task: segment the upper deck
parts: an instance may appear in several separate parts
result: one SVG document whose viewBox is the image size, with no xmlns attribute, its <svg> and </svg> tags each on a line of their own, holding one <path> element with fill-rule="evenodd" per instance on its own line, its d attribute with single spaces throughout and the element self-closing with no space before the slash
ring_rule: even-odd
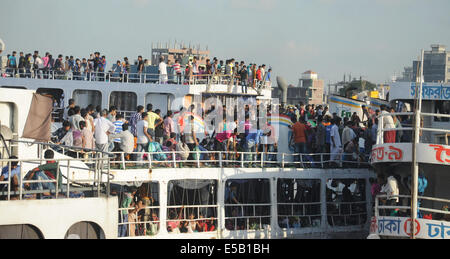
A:
<svg viewBox="0 0 450 259">
<path fill-rule="evenodd" d="M 249 86 L 246 94 L 244 93 L 238 77 L 220 74 L 209 75 L 205 74 L 179 77 L 171 72 L 164 81 L 159 74 L 141 73 L 129 73 L 118 76 L 114 73 L 101 73 L 97 72 L 83 73 L 78 76 L 71 74 L 58 74 L 54 71 L 41 72 L 37 73 L 24 73 L 11 76 L 0 77 L 0 87 L 5 87 L 37 90 L 38 93 L 49 94 L 55 99 L 55 106 L 63 108 L 68 105 L 68 100 L 72 97 L 79 106 L 86 106 L 93 103 L 105 109 L 115 105 L 120 112 L 128 113 L 134 111 L 137 105 L 151 103 L 155 106 L 160 108 L 163 114 L 169 110 L 177 110 L 182 106 L 188 107 L 193 101 L 195 96 L 199 96 L 204 99 L 215 95 L 225 103 L 225 97 L 234 98 L 238 97 L 271 100 L 271 81 L 253 81 L 254 88 Z M 6 70 L 1 70 L 0 74 L 5 75 Z"/>
</svg>

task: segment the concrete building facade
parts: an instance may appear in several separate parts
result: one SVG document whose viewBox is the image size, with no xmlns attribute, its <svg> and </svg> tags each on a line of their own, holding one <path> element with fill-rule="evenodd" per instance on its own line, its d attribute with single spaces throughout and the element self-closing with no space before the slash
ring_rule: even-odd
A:
<svg viewBox="0 0 450 259">
<path fill-rule="evenodd" d="M 153 65 L 158 65 L 160 57 L 164 57 L 166 63 L 173 64 L 178 59 L 183 66 L 188 63 L 189 59 L 196 57 L 200 65 L 206 64 L 206 60 L 209 58 L 210 52 L 209 50 L 204 50 L 182 47 L 184 48 L 171 48 L 167 46 L 166 48 L 152 48 L 152 56 L 151 61 Z"/>
<path fill-rule="evenodd" d="M 431 51 L 424 51 L 424 82 L 446 83 L 450 83 L 450 51 L 446 51 L 446 46 L 437 44 L 431 46 Z M 419 61 L 413 61 L 413 64 L 414 82 L 417 77 Z"/>
<path fill-rule="evenodd" d="M 297 86 L 289 85 L 288 89 L 287 98 L 287 104 L 295 105 L 300 103 L 307 104 L 312 104 L 319 105 L 324 103 L 323 97 L 324 93 L 324 82 L 325 81 L 318 79 L 318 74 L 310 70 L 303 73 L 301 77 Z M 282 94 L 280 88 L 273 88 L 272 93 L 272 98 L 282 98 Z"/>
</svg>

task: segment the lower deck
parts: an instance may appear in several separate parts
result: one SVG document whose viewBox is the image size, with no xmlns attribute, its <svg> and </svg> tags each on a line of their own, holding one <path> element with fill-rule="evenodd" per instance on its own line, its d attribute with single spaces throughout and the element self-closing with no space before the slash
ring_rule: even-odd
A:
<svg viewBox="0 0 450 259">
<path fill-rule="evenodd" d="M 372 202 L 369 179 L 375 177 L 371 169 L 345 169 L 219 168 L 204 168 L 178 169 L 169 168 L 153 170 L 144 169 L 122 170 L 111 170 L 109 198 L 88 198 L 35 200 L 20 200 L 0 201 L 2 210 L 11 212 L 0 215 L 0 229 L 22 224 L 33 227 L 42 233 L 41 238 L 68 238 L 68 228 L 78 222 L 92 222 L 103 231 L 96 238 L 128 238 L 225 239 L 326 238 L 349 237 L 353 232 L 363 236 L 368 233 L 372 211 Z M 68 217 L 64 215 L 82 215 L 87 212 L 91 215 L 99 215 L 97 219 Z M 93 201 L 103 199 L 108 200 L 107 206 L 93 206 Z M 30 211 L 31 207 L 40 217 L 32 217 Z M 58 221 L 57 225 L 48 220 L 48 215 Z M 90 237 L 77 232 L 73 237 Z M 63 226 L 60 230 L 56 230 L 56 226 Z M 115 222 L 105 221 L 107 217 Z M 47 207 L 53 203 L 51 211 Z M 78 205 L 69 205 L 75 201 Z"/>
<path fill-rule="evenodd" d="M 180 170 L 169 169 L 143 170 L 111 171 L 116 177 L 111 181 L 113 190 L 119 197 L 119 201 L 123 201 L 127 193 L 133 192 L 132 184 L 136 189 L 137 208 L 125 208 L 121 202 L 119 210 L 121 217 L 118 234 L 120 238 L 138 237 L 145 238 L 226 238 L 250 239 L 269 238 L 325 238 L 333 233 L 358 232 L 367 232 L 372 211 L 369 179 L 375 175 L 368 169 L 292 169 L 270 168 L 263 169 L 253 168 L 193 168 Z M 134 182 L 121 182 L 121 173 L 136 178 Z"/>
</svg>

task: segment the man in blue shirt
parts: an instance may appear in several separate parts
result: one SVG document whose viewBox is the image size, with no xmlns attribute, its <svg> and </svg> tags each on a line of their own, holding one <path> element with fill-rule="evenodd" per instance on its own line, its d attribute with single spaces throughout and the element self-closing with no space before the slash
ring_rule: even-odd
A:
<svg viewBox="0 0 450 259">
<path fill-rule="evenodd" d="M 262 130 L 258 129 L 253 129 L 249 128 L 251 129 L 246 130 L 245 138 L 245 142 L 244 146 L 245 152 L 257 152 L 259 144 L 260 138 L 262 135 Z M 245 160 L 248 161 L 255 161 L 256 159 L 256 155 L 254 154 L 246 154 L 245 156 Z M 247 120 L 248 116 L 246 116 Z M 251 164 L 250 162 L 250 166 L 252 166 Z"/>
<path fill-rule="evenodd" d="M 11 76 L 14 77 L 16 73 L 17 66 L 16 55 L 16 51 L 13 51 L 11 56 L 10 54 L 9 58 L 8 56 L 7 66 L 9 69 L 9 71 L 7 72 L 11 73 Z"/>
<path fill-rule="evenodd" d="M 19 183 L 20 167 L 18 164 L 18 161 L 14 161 L 10 163 L 11 167 L 11 177 L 12 175 L 11 182 L 11 188 L 9 189 L 16 191 L 18 188 Z M 8 181 L 10 174 L 10 173 L 9 165 L 2 168 L 2 169 L 0 177 L 0 182 L 4 181 Z M 0 184 L 0 190 L 5 189 L 7 189 L 7 184 Z M 17 157 L 15 156 L 11 156 L 10 159 L 17 159 Z"/>
</svg>

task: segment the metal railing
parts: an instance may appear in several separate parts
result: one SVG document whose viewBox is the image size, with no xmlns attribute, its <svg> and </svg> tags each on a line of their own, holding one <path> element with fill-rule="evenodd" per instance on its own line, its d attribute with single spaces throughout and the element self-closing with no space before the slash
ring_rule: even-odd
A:
<svg viewBox="0 0 450 259">
<path fill-rule="evenodd" d="M 410 143 L 412 142 L 412 138 L 414 130 L 414 128 L 412 127 L 387 128 L 384 128 L 384 117 L 389 116 L 414 116 L 414 112 L 397 112 L 391 113 L 379 114 L 377 117 L 379 121 L 378 125 L 377 134 L 377 139 L 376 144 L 379 145 L 384 144 L 384 140 L 383 133 L 389 131 L 411 131 L 411 139 Z M 420 127 L 418 131 L 423 131 L 450 134 L 450 129 L 442 129 L 432 128 Z M 439 117 L 450 118 L 450 115 L 446 114 L 430 113 L 424 113 L 420 112 L 423 122 L 423 117 Z M 411 118 L 411 127 L 414 120 Z M 435 143 L 432 140 L 431 143 Z"/>
<path fill-rule="evenodd" d="M 177 211 L 176 216 L 177 214 L 178 218 L 172 219 L 167 218 L 166 223 L 174 222 L 178 225 L 178 229 L 173 229 L 170 231 L 168 230 L 169 233 L 185 233 L 181 230 L 184 228 L 191 228 L 191 229 L 186 229 L 186 233 L 199 232 L 208 232 L 217 231 L 217 210 L 219 206 L 216 204 L 211 205 L 170 205 L 166 207 L 169 216 L 170 211 Z M 214 225 L 214 230 L 202 229 L 201 228 L 197 229 L 197 223 L 206 224 L 208 221 Z M 190 223 L 196 223 L 196 230 L 193 230 L 189 224 Z M 194 216 L 193 218 L 189 218 L 190 214 Z M 191 211 L 191 213 L 187 213 L 187 210 Z M 166 225 L 169 227 L 169 224 Z M 187 224 L 189 225 L 182 225 Z"/>
<path fill-rule="evenodd" d="M 328 223 L 332 226 L 341 226 L 358 225 L 362 225 L 366 223 L 367 219 L 367 212 L 366 208 L 367 204 L 367 201 L 351 202 L 341 202 L 338 201 L 334 202 L 327 202 L 327 211 Z M 357 218 L 357 221 L 353 220 Z"/>
<path fill-rule="evenodd" d="M 225 204 L 225 226 L 227 230 L 261 230 L 265 228 L 264 226 L 270 226 L 271 222 L 271 208 L 272 204 L 268 203 L 260 203 L 256 204 Z M 234 212 L 237 215 L 233 215 L 233 211 L 234 210 L 237 212 Z M 266 214 L 261 213 L 265 210 Z"/>
<path fill-rule="evenodd" d="M 375 196 L 375 203 L 374 208 L 376 217 L 383 216 L 389 216 L 390 212 L 395 211 L 403 210 L 405 215 L 410 215 L 411 206 L 391 205 L 380 205 L 380 200 L 394 199 L 398 198 L 399 200 L 398 204 L 403 204 L 400 199 L 407 199 L 406 204 L 410 204 L 411 195 L 395 195 L 389 196 L 384 194 Z M 450 211 L 443 209 L 444 205 L 441 209 L 435 209 L 423 207 L 423 202 L 421 202 L 421 206 L 418 206 L 418 211 L 428 212 L 438 214 L 446 215 L 450 215 Z M 445 206 L 450 206 L 450 199 L 446 199 L 431 197 L 422 196 L 418 196 L 418 199 L 422 201 L 429 201 L 446 204 Z"/>
<path fill-rule="evenodd" d="M 97 72 L 83 71 L 79 72 L 67 71 L 59 71 L 51 69 L 25 70 L 7 68 L 5 69 L 0 69 L 0 77 L 28 78 L 33 79 L 63 80 L 86 81 L 114 82 L 125 83 L 134 83 L 145 84 L 149 83 L 160 84 L 180 84 L 193 85 L 216 84 L 225 84 L 223 85 L 233 84 L 237 85 L 239 81 L 237 76 L 218 74 L 206 74 L 186 75 L 183 70 L 183 74 L 169 73 L 166 76 L 158 73 L 140 73 L 116 72 L 112 71 L 106 72 Z M 258 87 L 269 88 L 271 87 L 271 82 L 264 80 L 250 80 L 248 84 Z"/>
<path fill-rule="evenodd" d="M 319 202 L 297 203 L 291 202 L 293 203 L 277 203 L 278 209 L 278 224 L 281 226 L 285 224 L 287 228 L 296 228 L 297 226 L 301 228 L 308 227 L 317 227 L 321 224 L 320 220 L 322 215 L 320 206 L 323 203 Z M 300 218 L 308 218 L 308 223 L 304 225 L 301 222 Z M 315 225 L 314 220 L 318 220 L 318 225 Z M 291 223 L 291 219 L 296 219 L 294 223 Z M 319 214 L 311 213 L 315 211 Z"/>
<path fill-rule="evenodd" d="M 116 157 L 111 162 L 111 166 L 116 169 L 149 168 L 147 169 L 162 168 L 171 168 L 194 167 L 200 168 L 205 167 L 236 167 L 245 168 L 256 167 L 260 168 L 269 167 L 276 167 L 287 168 L 291 167 L 308 168 L 342 168 L 367 168 L 371 165 L 368 161 L 369 155 L 363 154 L 364 159 L 352 160 L 346 159 L 350 153 L 317 153 L 305 154 L 303 153 L 293 154 L 270 152 L 254 152 L 212 151 L 189 151 L 190 158 L 182 159 L 182 155 L 186 155 L 186 153 L 181 151 L 164 151 L 162 152 L 134 152 L 130 153 L 118 152 L 109 152 Z M 331 160 L 333 154 L 334 154 L 337 159 Z M 126 159 L 127 155 L 131 159 Z M 298 157 L 297 162 L 294 157 Z"/>
<path fill-rule="evenodd" d="M 160 206 L 144 206 L 139 208 L 134 207 L 124 208 L 119 208 L 119 217 L 120 217 L 118 225 L 119 229 L 118 237 L 146 236 L 152 236 L 158 234 L 160 230 L 160 225 L 159 214 Z M 153 213 L 156 213 L 157 218 L 153 218 Z M 126 223 L 122 218 L 127 217 Z M 143 210 L 145 214 L 139 214 Z M 128 212 L 124 215 L 124 210 Z M 149 209 L 149 213 L 147 213 Z"/>
<path fill-rule="evenodd" d="M 6 140 L 8 149 L 11 153 L 12 149 L 21 145 L 36 146 L 36 150 L 37 158 L 29 159 L 0 159 L 0 166 L 8 166 L 9 173 L 7 181 L 0 182 L 0 186 L 3 185 L 0 189 L 0 196 L 5 196 L 7 200 L 13 199 L 34 198 L 39 196 L 49 198 L 57 198 L 64 197 L 63 192 L 68 199 L 75 192 L 88 192 L 92 195 L 99 197 L 101 193 L 109 195 L 110 184 L 109 186 L 110 176 L 109 172 L 110 166 L 110 158 L 108 152 L 102 152 L 97 150 L 63 145 L 56 145 L 52 143 L 24 141 L 11 139 L 12 140 Z M 53 179 L 49 179 L 48 175 L 43 175 L 41 170 L 37 170 L 33 173 L 29 171 L 24 173 L 24 164 L 35 169 L 47 162 L 56 163 L 57 169 Z M 44 152 L 49 148 L 58 153 L 66 154 L 68 151 L 72 157 L 68 158 L 58 158 L 44 159 Z M 18 182 L 13 191 L 11 180 L 11 167 L 13 163 L 18 163 L 19 172 L 17 175 Z M 74 179 L 76 174 L 87 173 L 93 172 L 93 177 L 89 179 Z M 31 175 L 35 178 L 45 178 L 43 179 L 26 179 L 27 175 Z M 83 164 L 74 165 L 76 161 Z M 61 174 L 65 171 L 66 175 Z M 34 188 L 39 188 L 39 190 L 33 189 Z"/>
<path fill-rule="evenodd" d="M 109 196 L 109 181 L 110 179 L 108 162 L 109 157 L 90 158 L 94 166 L 85 168 L 71 165 L 71 162 L 80 160 L 74 158 L 58 159 L 0 159 L 0 164 L 7 164 L 9 173 L 7 181 L 1 181 L 0 197 L 4 200 L 15 200 L 43 198 L 60 198 L 85 197 L 84 193 L 88 192 L 90 197 L 99 197 L 103 195 Z M 45 162 L 46 164 L 55 163 L 56 172 L 52 177 L 48 176 L 43 169 L 37 168 Z M 85 179 L 81 178 L 74 179 L 77 173 L 86 173 L 93 176 Z M 17 163 L 18 172 L 11 176 L 12 168 L 14 163 Z M 28 172 L 24 172 L 24 165 L 35 167 Z M 66 170 L 66 176 L 61 172 Z M 17 183 L 17 184 L 12 183 L 14 178 Z M 103 179 L 106 175 L 106 180 Z"/>
</svg>

